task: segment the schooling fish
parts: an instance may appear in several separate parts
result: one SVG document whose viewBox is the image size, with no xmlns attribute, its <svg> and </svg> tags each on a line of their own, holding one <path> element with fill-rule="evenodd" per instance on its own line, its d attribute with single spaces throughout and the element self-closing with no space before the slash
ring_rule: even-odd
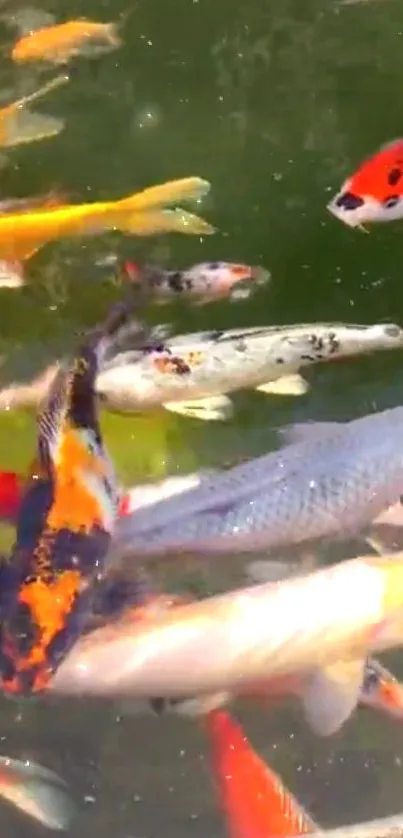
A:
<svg viewBox="0 0 403 838">
<path fill-rule="evenodd" d="M 116 49 L 123 43 L 118 31 L 121 24 L 116 22 L 104 23 L 82 19 L 68 21 L 64 23 L 44 26 L 28 33 L 20 38 L 15 44 L 11 52 L 11 57 L 14 62 L 20 64 L 42 61 L 51 62 L 55 64 L 65 64 L 73 57 L 79 54 L 95 55 Z"/>
<path fill-rule="evenodd" d="M 197 487 L 126 516 L 120 520 L 114 539 L 114 552 L 159 557 L 172 553 L 207 554 L 226 554 L 265 551 L 305 544 L 310 541 L 348 538 L 364 533 L 375 519 L 403 495 L 403 407 L 398 407 L 347 422 L 316 423 L 289 428 L 287 436 L 292 442 L 281 449 L 214 475 Z"/>
<path fill-rule="evenodd" d="M 176 298 L 187 299 L 199 305 L 205 304 L 219 299 L 228 298 L 232 300 L 247 298 L 257 288 L 267 283 L 270 279 L 270 272 L 260 267 L 253 267 L 248 265 L 224 262 L 206 262 L 181 270 L 165 270 L 150 266 L 146 271 L 142 271 L 142 281 L 158 302 L 169 302 Z M 130 262 L 126 262 L 122 269 L 134 279 L 138 270 L 137 266 Z"/>
<path fill-rule="evenodd" d="M 30 111 L 28 106 L 37 100 L 69 81 L 68 76 L 62 75 L 52 80 L 33 93 L 25 96 L 4 107 L 0 108 L 0 147 L 6 148 L 28 143 L 57 135 L 64 127 L 64 120 L 50 116 L 46 116 Z"/>
<path fill-rule="evenodd" d="M 105 407 L 114 410 L 144 410 L 163 406 L 168 410 L 184 415 L 207 420 L 223 420 L 231 417 L 233 406 L 226 394 L 239 389 L 252 388 L 265 394 L 282 395 L 299 395 L 307 392 L 308 384 L 297 374 L 300 369 L 322 361 L 329 361 L 367 352 L 403 347 L 403 331 L 399 326 L 392 324 L 363 325 L 327 323 L 297 325 L 211 331 L 172 337 L 166 342 L 141 351 L 119 353 L 105 363 L 99 373 L 96 387 Z"/>
<path fill-rule="evenodd" d="M 343 184 L 340 190 L 327 206 L 328 210 L 336 217 L 351 227 L 361 227 L 367 223 L 376 222 L 385 222 L 403 218 L 403 138 L 383 145 L 378 152 L 366 160 Z"/>
<path fill-rule="evenodd" d="M 314 833 L 317 829 L 316 825 L 307 813 L 285 786 L 278 774 L 263 761 L 252 747 L 239 724 L 229 714 L 222 711 L 212 711 L 206 719 L 205 726 L 209 740 L 211 757 L 212 773 L 220 808 L 224 816 L 227 835 L 231 838 L 286 838 L 290 836 Z"/>
<path fill-rule="evenodd" d="M 138 619 L 130 614 L 79 639 L 60 665 L 48 686 L 50 691 L 61 694 L 90 695 L 114 698 L 150 698 L 154 696 L 183 699 L 204 695 L 215 696 L 216 707 L 228 700 L 228 696 L 244 691 L 260 682 L 298 674 L 305 679 L 301 693 L 304 715 L 312 728 L 322 735 L 329 735 L 339 729 L 357 706 L 368 655 L 403 644 L 403 553 L 393 557 L 366 557 L 348 561 L 299 577 L 240 590 L 173 608 Z"/>
<path fill-rule="evenodd" d="M 65 830 L 69 828 L 71 821 L 75 814 L 75 808 L 67 786 L 57 774 L 31 761 L 24 762 L 6 757 L 0 757 L 0 796 L 29 816 L 40 822 L 45 826 L 54 830 Z"/>
<path fill-rule="evenodd" d="M 0 683 L 4 693 L 23 695 L 43 690 L 57 667 L 83 629 L 88 616 L 95 582 L 102 569 L 114 530 L 119 496 L 112 466 L 104 448 L 98 419 L 97 402 L 94 386 L 101 356 L 115 333 L 128 321 L 134 298 L 128 296 L 124 301 L 112 307 L 104 323 L 89 333 L 71 362 L 61 367 L 38 420 L 37 453 L 24 490 L 16 525 L 16 541 L 8 561 L 0 567 L 1 592 L 0 603 Z"/>
<path fill-rule="evenodd" d="M 101 202 L 72 205 L 66 204 L 62 207 L 29 212 L 19 212 L 0 215 L 0 259 L 22 261 L 28 259 L 47 243 L 64 238 L 82 236 L 98 235 L 108 230 L 118 230 L 124 234 L 149 235 L 165 232 L 178 232 L 189 235 L 211 234 L 216 231 L 204 220 L 180 208 L 166 210 L 167 206 L 183 201 L 194 200 L 207 193 L 211 187 L 209 183 L 197 177 L 191 177 L 154 186 L 117 201 Z"/>
</svg>

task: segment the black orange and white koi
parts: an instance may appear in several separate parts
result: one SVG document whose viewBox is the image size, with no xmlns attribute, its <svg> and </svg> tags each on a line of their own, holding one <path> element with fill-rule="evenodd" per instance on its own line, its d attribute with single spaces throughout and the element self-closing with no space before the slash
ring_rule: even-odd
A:
<svg viewBox="0 0 403 838">
<path fill-rule="evenodd" d="M 129 318 L 133 299 L 128 298 L 113 307 L 104 323 L 89 333 L 73 359 L 61 367 L 38 419 L 37 451 L 24 488 L 16 525 L 16 541 L 8 561 L 1 565 L 0 632 L 0 685 L 5 694 L 25 695 L 43 690 L 60 662 L 82 631 L 89 612 L 93 587 L 97 577 L 101 573 L 114 530 L 119 496 L 112 465 L 103 444 L 98 418 L 97 399 L 94 387 L 101 357 L 112 336 Z"/>
</svg>

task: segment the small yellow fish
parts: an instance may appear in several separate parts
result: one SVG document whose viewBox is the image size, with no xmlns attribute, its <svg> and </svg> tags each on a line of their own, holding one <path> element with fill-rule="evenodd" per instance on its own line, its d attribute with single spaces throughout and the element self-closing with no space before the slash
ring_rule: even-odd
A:
<svg viewBox="0 0 403 838">
<path fill-rule="evenodd" d="M 118 26 L 117 22 L 107 23 L 94 22 L 84 19 L 82 20 L 72 20 L 59 24 L 43 26 L 22 36 L 15 44 L 11 53 L 12 60 L 17 63 L 24 63 L 40 61 L 47 61 L 56 64 L 66 63 L 71 57 L 89 50 L 94 54 L 118 48 L 122 45 L 122 41 L 118 34 Z"/>
<path fill-rule="evenodd" d="M 31 257 L 46 243 L 64 238 L 98 235 L 108 230 L 120 231 L 127 234 L 148 235 L 164 232 L 176 232 L 193 235 L 205 235 L 214 233 L 215 229 L 203 219 L 180 208 L 170 210 L 165 207 L 181 201 L 198 199 L 209 191 L 210 183 L 198 177 L 188 177 L 151 187 L 121 200 L 72 205 L 66 204 L 61 207 L 42 211 L 9 213 L 0 217 L 0 259 L 22 261 Z"/>
</svg>

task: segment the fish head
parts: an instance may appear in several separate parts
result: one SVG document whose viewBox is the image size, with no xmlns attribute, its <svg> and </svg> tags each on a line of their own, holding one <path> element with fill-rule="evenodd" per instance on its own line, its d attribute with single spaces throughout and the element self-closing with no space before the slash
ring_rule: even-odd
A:
<svg viewBox="0 0 403 838">
<path fill-rule="evenodd" d="M 357 170 L 354 174 L 345 181 L 340 190 L 327 206 L 330 213 L 352 228 L 361 227 L 368 223 L 393 221 L 403 218 L 403 140 L 398 140 L 384 146 L 374 155 L 366 160 Z"/>
<path fill-rule="evenodd" d="M 376 659 L 369 659 L 366 664 L 364 678 L 361 691 L 360 703 L 365 706 L 374 709 L 399 720 L 403 720 L 403 684 L 400 683 L 391 672 L 384 667 Z"/>
<path fill-rule="evenodd" d="M 190 290 L 201 297 L 204 302 L 229 296 L 231 300 L 247 298 L 256 287 L 266 284 L 270 278 L 270 272 L 263 268 L 239 263 L 215 262 L 197 264 L 185 272 Z"/>
</svg>

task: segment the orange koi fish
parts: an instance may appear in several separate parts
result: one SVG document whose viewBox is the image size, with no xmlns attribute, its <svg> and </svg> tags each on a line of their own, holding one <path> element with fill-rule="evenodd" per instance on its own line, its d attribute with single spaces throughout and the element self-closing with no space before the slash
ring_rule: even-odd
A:
<svg viewBox="0 0 403 838">
<path fill-rule="evenodd" d="M 64 238 L 98 235 L 108 230 L 118 230 L 124 234 L 149 235 L 165 232 L 175 232 L 191 235 L 202 235 L 215 233 L 214 228 L 201 218 L 180 208 L 168 210 L 167 206 L 183 201 L 198 199 L 209 191 L 210 183 L 197 177 L 190 177 L 154 186 L 120 200 L 85 204 L 66 204 L 60 208 L 11 213 L 0 217 L 0 257 L 8 261 L 28 259 L 48 242 Z"/>
<path fill-rule="evenodd" d="M 97 54 L 113 50 L 121 46 L 123 42 L 118 33 L 119 24 L 115 22 L 106 23 L 94 22 L 83 19 L 69 21 L 59 24 L 43 26 L 24 35 L 16 41 L 11 53 L 11 57 L 14 62 L 19 64 L 31 62 L 44 61 L 51 62 L 55 64 L 64 64 L 71 58 L 79 54 Z"/>
<path fill-rule="evenodd" d="M 65 120 L 29 111 L 28 105 L 44 96 L 69 81 L 68 76 L 60 75 L 41 87 L 33 93 L 23 97 L 4 107 L 0 108 L 0 147 L 6 148 L 51 137 L 60 133 L 64 127 Z"/>
<path fill-rule="evenodd" d="M 283 783 L 281 779 L 259 756 L 252 747 L 240 726 L 229 714 L 223 711 L 213 711 L 208 716 L 205 723 L 210 741 L 214 779 L 216 784 L 219 803 L 225 819 L 229 838 L 286 838 L 292 836 L 313 833 L 318 827 Z"/>
<path fill-rule="evenodd" d="M 97 401 L 94 386 L 100 360 L 112 337 L 128 319 L 135 292 L 132 287 L 132 295 L 112 308 L 104 323 L 89 333 L 73 360 L 60 369 L 38 421 L 38 437 L 36 457 L 22 499 L 16 527 L 16 541 L 8 563 L 1 566 L 0 637 L 0 685 L 6 693 L 23 695 L 42 690 L 83 629 L 89 612 L 93 588 L 102 568 L 113 534 L 119 497 L 112 466 L 103 445 L 98 418 Z"/>
</svg>

